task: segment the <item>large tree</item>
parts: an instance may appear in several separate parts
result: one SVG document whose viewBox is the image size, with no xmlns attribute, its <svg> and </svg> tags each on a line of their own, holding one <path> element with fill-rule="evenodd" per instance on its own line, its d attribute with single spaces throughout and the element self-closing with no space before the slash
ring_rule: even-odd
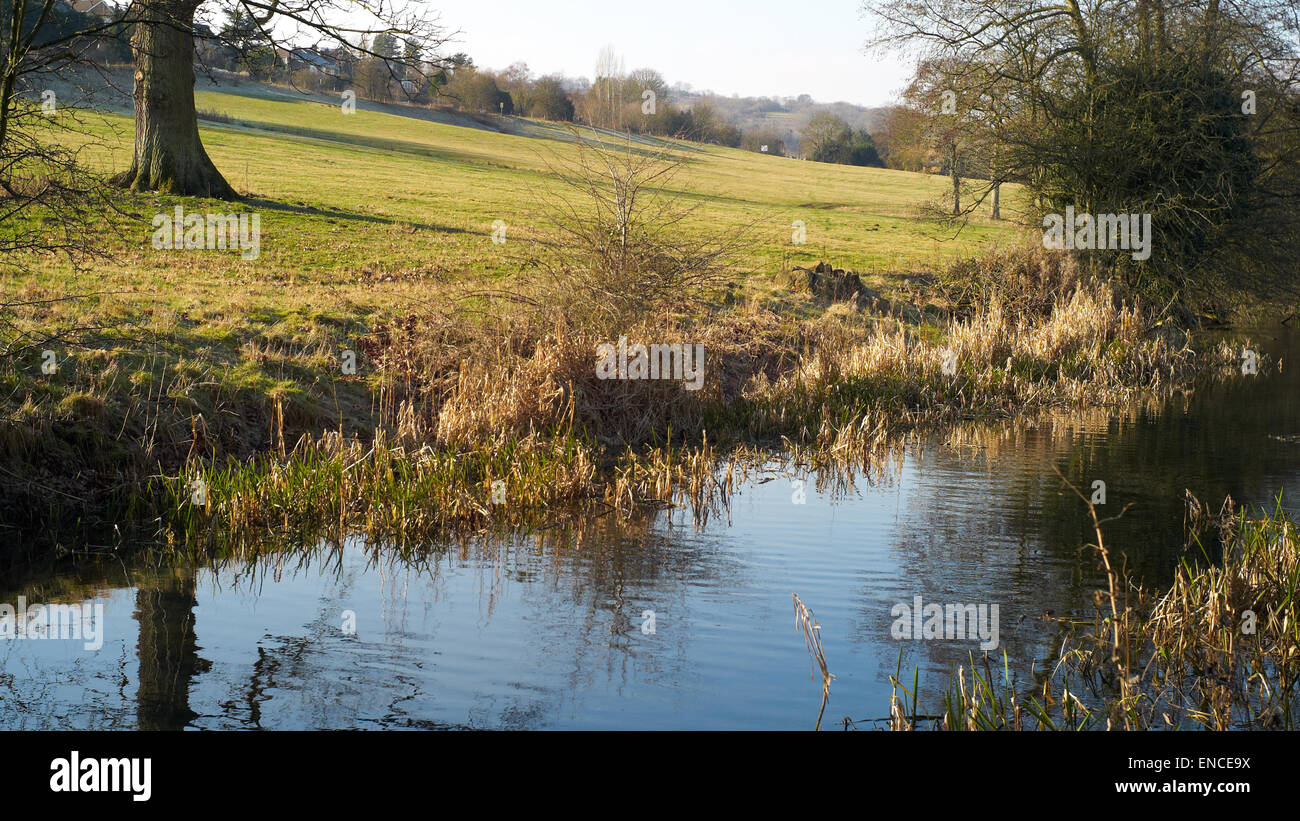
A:
<svg viewBox="0 0 1300 821">
<path fill-rule="evenodd" d="M 136 15 L 131 41 L 134 66 L 134 101 L 135 133 L 133 162 L 131 168 L 116 178 L 119 183 L 134 190 L 156 190 L 230 199 L 238 197 L 208 156 L 199 136 L 194 96 L 194 17 L 201 0 L 147 0 L 133 4 Z"/>
<path fill-rule="evenodd" d="M 196 32 L 211 41 L 223 42 L 230 31 L 230 45 L 238 50 L 249 37 L 248 22 L 256 27 L 257 40 L 285 59 L 332 49 L 380 60 L 392 80 L 417 79 L 416 87 L 427 86 L 425 75 L 437 66 L 418 57 L 431 52 L 445 41 L 434 17 L 417 4 L 371 3 L 358 0 L 134 0 L 120 11 L 116 23 L 130 28 L 134 75 L 135 138 L 131 168 L 114 178 L 117 183 L 132 189 L 229 198 L 238 196 L 206 153 L 199 135 L 194 97 Z M 220 26 L 219 19 L 240 24 Z M 408 44 L 404 50 L 396 47 L 397 42 Z"/>
</svg>

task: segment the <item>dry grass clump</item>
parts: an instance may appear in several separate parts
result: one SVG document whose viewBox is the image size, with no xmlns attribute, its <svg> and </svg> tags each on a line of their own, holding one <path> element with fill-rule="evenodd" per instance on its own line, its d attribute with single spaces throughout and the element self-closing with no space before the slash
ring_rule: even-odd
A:
<svg viewBox="0 0 1300 821">
<path fill-rule="evenodd" d="M 1229 498 L 1218 515 L 1212 515 L 1189 495 L 1189 515 L 1194 543 L 1205 556 L 1208 545 L 1202 547 L 1202 536 L 1214 529 L 1223 554 L 1220 562 L 1183 562 L 1171 587 L 1157 601 L 1141 624 L 1154 650 L 1151 680 L 1160 683 L 1159 699 L 1185 712 L 1197 723 L 1213 729 L 1294 727 L 1299 706 L 1296 684 L 1300 679 L 1300 612 L 1296 612 L 1300 583 L 1300 542 L 1294 522 L 1279 506 L 1272 514 L 1253 517 L 1235 509 Z"/>
<path fill-rule="evenodd" d="M 998 297 L 1018 315 L 1042 317 L 1051 314 L 1061 300 L 1069 297 L 1085 280 L 1076 260 L 1068 254 L 1050 251 L 1039 246 L 1025 248 L 993 250 L 976 257 L 959 260 L 934 275 L 932 287 L 950 314 L 965 318 Z"/>
<path fill-rule="evenodd" d="M 466 364 L 459 372 L 457 384 L 437 413 L 437 440 L 446 444 L 479 441 L 509 432 L 555 430 L 570 420 L 585 432 L 611 443 L 617 439 L 633 443 L 645 442 L 661 429 L 664 421 L 699 430 L 703 424 L 700 401 L 677 380 L 603 380 L 596 377 L 597 346 L 603 343 L 616 344 L 618 340 L 600 340 L 575 334 L 551 333 L 537 342 L 529 356 L 514 359 L 498 358 Z M 637 327 L 628 337 L 628 345 L 637 342 L 663 344 L 695 344 L 680 328 L 646 337 L 647 331 Z M 716 376 L 707 389 L 716 394 L 718 388 Z"/>
<path fill-rule="evenodd" d="M 551 431 L 570 425 L 606 445 L 661 443 L 687 435 L 698 443 L 704 430 L 719 423 L 717 411 L 740 399 L 756 373 L 781 374 L 821 332 L 766 311 L 707 314 L 695 320 L 668 314 L 624 325 L 614 337 L 577 323 L 544 318 L 529 303 L 499 298 L 491 300 L 490 318 L 451 307 L 407 318 L 375 332 L 366 349 L 401 397 L 411 399 L 435 441 L 448 446 L 487 441 L 499 436 Z M 704 351 L 700 381 L 683 378 L 637 379 L 601 379 L 597 373 L 600 345 L 618 346 L 621 336 L 628 346 L 691 346 L 692 352 Z"/>
<path fill-rule="evenodd" d="M 689 346 L 694 353 L 703 352 L 702 374 L 693 379 L 601 379 L 596 369 L 600 345 L 619 345 L 619 340 L 578 332 L 554 332 L 539 340 L 527 357 L 483 360 L 462 368 L 455 388 L 438 411 L 437 431 L 440 442 L 465 442 L 506 431 L 545 430 L 570 422 L 606 445 L 658 443 L 684 439 L 698 444 L 705 430 L 714 429 L 719 436 L 734 438 L 736 431 L 721 418 L 727 407 L 743 399 L 744 392 L 757 374 L 778 373 L 798 360 L 799 347 L 814 344 L 815 331 L 785 322 L 770 312 L 747 315 L 723 315 L 698 324 L 674 319 L 658 322 L 640 322 L 621 334 L 628 346 L 645 345 L 654 357 L 655 346 Z"/>
<path fill-rule="evenodd" d="M 820 347 L 777 382 L 756 380 L 749 395 L 774 421 L 803 420 L 803 429 L 813 431 L 815 418 L 850 413 L 861 419 L 870 414 L 887 416 L 893 428 L 935 424 L 976 417 L 995 418 L 1068 402 L 1117 400 L 1140 390 L 1157 392 L 1192 376 L 1199 362 L 1187 336 L 1148 330 L 1149 321 L 1139 308 L 1118 302 L 1109 285 L 1082 286 L 1061 298 L 1047 317 L 1014 316 L 998 293 L 966 319 L 952 319 L 940 335 L 927 337 L 922 328 L 880 323 L 859 338 L 840 338 L 839 344 Z"/>
</svg>

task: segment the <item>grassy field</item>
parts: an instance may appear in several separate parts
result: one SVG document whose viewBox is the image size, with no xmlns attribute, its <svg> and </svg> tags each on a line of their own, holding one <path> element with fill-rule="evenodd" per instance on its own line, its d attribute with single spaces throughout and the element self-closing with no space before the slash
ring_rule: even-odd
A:
<svg viewBox="0 0 1300 821">
<path fill-rule="evenodd" d="M 363 110 L 347 116 L 336 103 L 258 85 L 197 93 L 199 110 L 234 119 L 235 123 L 204 123 L 202 136 L 209 153 L 236 189 L 250 197 L 249 207 L 263 210 L 264 256 L 247 269 L 262 277 L 289 276 L 347 285 L 349 273 L 509 275 L 512 244 L 540 237 L 538 204 L 561 191 L 546 164 L 572 155 L 563 128 L 540 122 L 505 117 L 500 126 L 513 134 L 446 122 Z M 804 162 L 714 146 L 682 144 L 690 169 L 678 182 L 701 202 L 699 230 L 723 234 L 756 222 L 751 251 L 739 262 L 740 274 L 764 279 L 782 265 L 826 261 L 861 273 L 883 275 L 969 254 L 992 240 L 1011 240 L 1016 232 L 1010 223 L 976 219 L 960 238 L 950 241 L 942 229 L 916 217 L 917 206 L 945 192 L 947 180 L 913 173 Z M 95 126 L 104 139 L 96 160 L 116 169 L 129 164 L 130 120 L 116 115 Z M 500 218 L 510 227 L 506 247 L 491 245 L 491 224 Z M 807 244 L 791 244 L 791 223 L 799 219 L 807 224 Z M 384 105 L 383 109 L 422 116 L 427 110 Z"/>
<path fill-rule="evenodd" d="M 337 355 L 379 319 L 404 315 L 448 282 L 505 285 L 528 265 L 531 242 L 546 239 L 538 216 L 542 202 L 561 193 L 547 166 L 573 155 L 566 132 L 550 124 L 507 118 L 504 134 L 449 116 L 395 106 L 381 106 L 418 117 L 363 110 L 345 116 L 339 106 L 282 89 L 245 85 L 198 92 L 198 107 L 235 122 L 202 125 L 202 137 L 212 159 L 247 200 L 239 204 L 144 196 L 121 202 L 131 218 L 99 236 L 109 254 L 83 270 L 53 258 L 11 259 L 25 270 L 4 276 L 5 301 L 36 301 L 76 293 L 101 293 L 87 300 L 15 310 L 14 321 L 33 334 L 78 325 L 133 323 L 160 350 L 221 371 L 218 380 L 227 388 L 301 395 L 314 378 L 330 372 Z M 895 281 L 889 274 L 933 265 L 1016 235 L 1010 223 L 979 222 L 954 242 L 934 239 L 935 227 L 915 216 L 916 206 L 946 189 L 944 181 L 917 174 L 812 163 L 711 146 L 684 145 L 689 165 L 679 181 L 702 205 L 688 229 L 724 236 L 752 224 L 751 237 L 736 265 L 737 283 L 757 299 L 789 307 L 802 301 L 772 284 L 772 276 L 783 267 L 826 260 L 856 271 L 887 294 Z M 261 255 L 251 262 L 222 251 L 156 251 L 150 246 L 151 218 L 178 205 L 189 211 L 255 211 L 261 218 Z M 86 113 L 85 159 L 102 170 L 119 170 L 129 165 L 132 121 L 121 113 Z M 24 403 L 24 387 L 32 387 L 39 404 L 42 391 L 10 376 L 10 402 Z M 791 244 L 792 222 L 805 221 L 807 244 Z M 490 241 L 496 219 L 507 224 L 505 244 Z M 79 354 L 82 364 L 105 359 L 94 352 Z M 130 348 L 101 351 L 132 357 Z"/>
</svg>

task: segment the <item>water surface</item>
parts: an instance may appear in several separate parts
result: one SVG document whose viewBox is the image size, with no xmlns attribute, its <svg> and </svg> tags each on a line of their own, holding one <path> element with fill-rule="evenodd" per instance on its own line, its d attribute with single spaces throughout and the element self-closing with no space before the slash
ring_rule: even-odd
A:
<svg viewBox="0 0 1300 821">
<path fill-rule="evenodd" d="M 41 579 L 0 595 L 0 601 L 102 603 L 104 646 L 91 652 L 72 640 L 0 639 L 0 728 L 495 728 L 512 729 L 623 728 L 808 729 L 816 718 L 821 692 L 793 616 L 791 593 L 797 593 L 816 614 L 834 681 L 823 725 L 887 716 L 890 673 L 917 668 L 932 688 L 979 649 L 977 640 L 898 641 L 890 633 L 898 603 L 998 604 L 1000 642 L 1022 682 L 1055 654 L 1056 630 L 1041 614 L 1090 614 L 1093 591 L 1104 584 L 1094 556 L 1079 547 L 1091 538 L 1084 505 L 1062 485 L 1054 466 L 1090 494 L 1094 480 L 1106 482 L 1105 514 L 1128 513 L 1107 527 L 1107 541 L 1141 580 L 1162 585 L 1181 555 L 1185 490 L 1217 508 L 1228 495 L 1241 504 L 1294 506 L 1300 466 L 1300 410 L 1291 363 L 1298 335 L 1278 330 L 1255 335 L 1261 349 L 1282 361 L 1281 371 L 1214 384 L 1150 407 L 1066 415 L 906 443 L 893 467 L 866 479 L 765 472 L 742 485 L 724 514 L 697 528 L 687 510 L 659 511 L 624 522 L 612 515 L 506 538 L 431 548 L 424 560 L 406 561 L 379 545 L 315 545 L 270 561 L 164 572 L 123 567 Z M 793 480 L 804 478 L 803 504 Z"/>
</svg>

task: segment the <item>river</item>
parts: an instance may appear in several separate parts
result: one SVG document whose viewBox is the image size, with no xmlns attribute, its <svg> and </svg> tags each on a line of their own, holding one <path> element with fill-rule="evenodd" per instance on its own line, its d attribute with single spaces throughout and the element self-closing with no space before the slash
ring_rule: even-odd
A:
<svg viewBox="0 0 1300 821">
<path fill-rule="evenodd" d="M 0 595 L 0 602 L 86 604 L 96 640 L 19 636 L 13 619 L 0 641 L 0 728 L 192 728 L 811 729 L 822 693 L 795 622 L 791 594 L 797 593 L 818 619 L 832 684 L 823 727 L 849 717 L 865 728 L 888 713 L 889 675 L 920 668 L 923 709 L 940 707 L 933 695 L 953 668 L 980 654 L 979 638 L 896 639 L 896 607 L 916 602 L 997 607 L 998 645 L 1022 685 L 1056 653 L 1059 628 L 1042 614 L 1090 614 L 1093 591 L 1104 584 L 1095 556 L 1079 548 L 1092 538 L 1085 505 L 1057 477 L 1054 466 L 1090 496 L 1105 482 L 1104 515 L 1125 514 L 1105 527 L 1107 543 L 1145 584 L 1164 585 L 1182 553 L 1185 489 L 1217 510 L 1226 495 L 1243 504 L 1298 509 L 1294 491 L 1300 471 L 1300 378 L 1291 366 L 1300 350 L 1300 334 L 1273 328 L 1253 335 L 1274 366 L 1141 407 L 1062 414 L 907 441 L 887 469 L 854 478 L 762 470 L 739 487 L 727 510 L 698 526 L 688 510 L 656 511 L 624 521 L 611 514 L 527 534 L 431 547 L 419 562 L 360 542 L 309 546 L 263 561 L 164 571 L 108 565 L 36 579 Z"/>
</svg>

